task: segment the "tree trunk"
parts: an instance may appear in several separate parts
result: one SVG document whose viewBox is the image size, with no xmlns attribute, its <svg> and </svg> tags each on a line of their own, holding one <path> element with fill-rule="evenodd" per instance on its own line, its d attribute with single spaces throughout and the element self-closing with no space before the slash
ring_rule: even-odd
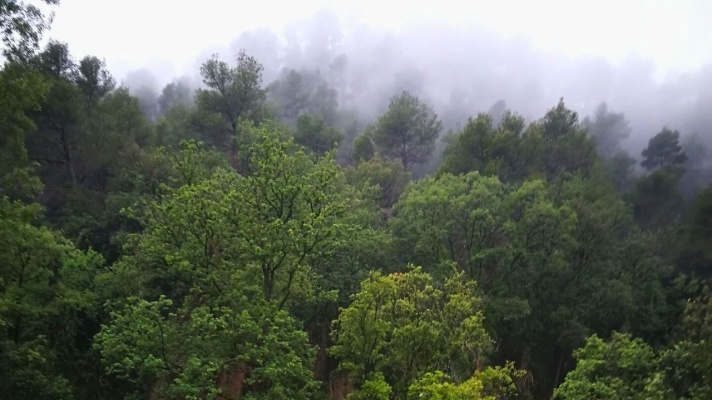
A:
<svg viewBox="0 0 712 400">
<path fill-rule="evenodd" d="M 65 164 L 69 170 L 72 181 L 72 185 L 75 186 L 77 185 L 77 179 L 76 174 L 74 169 L 72 151 L 71 146 L 67 139 L 65 131 L 62 129 L 60 132 L 60 140 L 63 152 Z"/>
<path fill-rule="evenodd" d="M 263 264 L 262 268 L 263 278 L 263 288 L 265 300 L 269 302 L 272 296 L 272 288 L 273 282 L 271 274 L 271 270 L 267 264 Z"/>
</svg>

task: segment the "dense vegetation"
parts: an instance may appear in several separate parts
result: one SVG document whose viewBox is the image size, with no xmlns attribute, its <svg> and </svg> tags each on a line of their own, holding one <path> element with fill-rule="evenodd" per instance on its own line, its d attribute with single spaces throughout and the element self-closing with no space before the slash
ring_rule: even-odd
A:
<svg viewBox="0 0 712 400">
<path fill-rule="evenodd" d="M 51 41 L 41 50 L 37 45 L 47 21 L 37 9 L 17 1 L 3 1 L 0 10 L 6 60 L 0 76 L 0 391 L 6 399 L 423 399 L 712 399 L 712 186 L 705 187 L 712 174 L 699 138 L 682 139 L 677 131 L 662 126 L 636 161 L 620 144 L 631 133 L 624 116 L 602 105 L 595 115 L 582 119 L 560 100 L 539 120 L 528 122 L 512 110 L 471 116 L 460 129 L 448 131 L 432 107 L 406 90 L 395 94 L 379 119 L 363 124 L 353 111 L 339 108 L 336 91 L 317 73 L 288 70 L 275 82 L 263 83 L 261 62 L 243 51 L 230 63 L 213 56 L 201 66 L 204 87 L 195 91 L 180 82 L 171 83 L 153 100 L 140 99 L 116 84 L 100 58 L 88 56 L 76 61 L 65 44 Z"/>
</svg>

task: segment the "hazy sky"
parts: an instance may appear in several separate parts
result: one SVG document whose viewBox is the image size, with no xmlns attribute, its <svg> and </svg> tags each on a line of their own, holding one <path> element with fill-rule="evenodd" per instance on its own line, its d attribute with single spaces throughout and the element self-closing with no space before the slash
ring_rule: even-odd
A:
<svg viewBox="0 0 712 400">
<path fill-rule="evenodd" d="M 345 21 L 352 19 L 362 23 L 395 31 L 404 27 L 427 22 L 430 30 L 443 25 L 450 27 L 481 26 L 509 37 L 523 37 L 536 49 L 573 55 L 603 55 L 615 64 L 631 53 L 655 60 L 659 74 L 693 69 L 712 61 L 712 48 L 709 44 L 712 37 L 712 0 L 597 0 L 593 1 L 563 0 L 440 0 L 436 1 L 394 0 L 325 1 L 321 0 L 232 0 L 62 0 L 56 14 L 50 37 L 69 43 L 72 53 L 78 56 L 89 54 L 105 58 L 110 69 L 119 77 L 132 70 L 144 67 L 172 75 L 179 75 L 194 67 L 196 57 L 212 49 L 224 48 L 244 31 L 267 28 L 279 33 L 291 21 L 308 18 L 324 6 L 338 14 Z"/>
</svg>

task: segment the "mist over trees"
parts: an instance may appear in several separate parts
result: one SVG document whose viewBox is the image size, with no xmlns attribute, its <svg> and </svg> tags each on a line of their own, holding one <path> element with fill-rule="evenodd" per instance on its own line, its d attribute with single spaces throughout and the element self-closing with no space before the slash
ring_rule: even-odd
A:
<svg viewBox="0 0 712 400">
<path fill-rule="evenodd" d="M 476 26 L 466 29 L 420 24 L 405 27 L 397 33 L 374 28 L 358 21 L 339 19 L 335 13 L 323 9 L 310 19 L 295 21 L 280 31 L 259 30 L 241 33 L 230 45 L 214 51 L 232 56 L 243 50 L 258 60 L 263 67 L 262 77 L 269 90 L 267 95 L 287 113 L 279 118 L 296 121 L 296 114 L 305 108 L 305 99 L 320 91 L 318 98 L 334 97 L 340 110 L 351 112 L 359 130 L 385 112 L 391 98 L 405 90 L 420 98 L 434 108 L 442 121 L 444 131 L 461 128 L 469 117 L 481 112 L 500 114 L 506 109 L 515 110 L 528 121 L 536 119 L 561 98 L 584 118 L 596 118 L 605 102 L 610 121 L 599 120 L 598 125 L 620 124 L 618 131 L 599 140 L 599 149 L 612 156 L 621 147 L 638 159 L 649 138 L 664 125 L 676 129 L 685 137 L 697 134 L 708 147 L 712 143 L 707 128 L 711 122 L 706 111 L 712 98 L 707 82 L 712 81 L 712 69 L 705 67 L 695 71 L 666 77 L 656 77 L 653 61 L 632 55 L 615 64 L 602 57 L 574 57 L 537 51 L 522 38 L 506 38 Z M 162 77 L 163 81 L 177 80 L 190 81 L 194 88 L 200 86 L 201 78 L 197 67 L 192 71 L 186 71 L 188 78 Z M 334 124 L 333 116 L 320 116 Z M 195 65 L 200 65 L 205 60 L 198 58 Z"/>
<path fill-rule="evenodd" d="M 701 399 L 711 395 L 712 172 L 706 90 L 690 83 L 705 81 L 708 70 L 657 84 L 649 64 L 633 59 L 616 67 L 600 60 L 578 60 L 537 53 L 520 41 L 502 39 L 484 31 L 409 30 L 390 36 L 319 12 L 312 21 L 290 25 L 281 38 L 268 31 L 245 32 L 228 51 L 203 57 L 194 76 L 166 77 L 142 68 L 117 81 L 99 55 L 74 55 L 69 44 L 53 40 L 38 44 L 47 16 L 21 2 L 9 1 L 0 13 L 6 59 L 0 73 L 0 391 L 7 399 L 552 399 Z"/>
</svg>

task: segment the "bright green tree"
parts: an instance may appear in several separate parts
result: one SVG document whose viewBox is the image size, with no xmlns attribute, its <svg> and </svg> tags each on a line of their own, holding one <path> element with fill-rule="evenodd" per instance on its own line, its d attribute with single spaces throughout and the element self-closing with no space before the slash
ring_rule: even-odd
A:
<svg viewBox="0 0 712 400">
<path fill-rule="evenodd" d="M 388 385 L 393 388 L 393 398 L 405 399 L 410 385 L 420 379 L 428 372 L 447 371 L 455 382 L 466 381 L 482 363 L 491 346 L 491 340 L 484 329 L 480 301 L 476 294 L 474 283 L 465 279 L 463 274 L 452 274 L 441 288 L 436 286 L 431 277 L 419 268 L 411 268 L 408 272 L 385 275 L 374 271 L 362 282 L 360 291 L 354 295 L 352 304 L 343 309 L 334 327 L 335 344 L 330 352 L 339 359 L 341 368 L 351 372 L 356 385 L 360 388 L 379 374 L 383 374 Z"/>
<path fill-rule="evenodd" d="M 565 400 L 610 399 L 634 399 L 646 400 L 651 399 L 658 400 L 668 399 L 662 376 L 658 370 L 658 356 L 654 350 L 643 341 L 625 334 L 614 333 L 611 339 L 607 342 L 596 336 L 588 337 L 585 346 L 575 352 L 575 357 L 577 361 L 576 368 L 567 374 L 565 381 L 556 390 L 553 398 Z"/>
<path fill-rule="evenodd" d="M 333 160 L 325 156 L 316 161 L 301 150 L 293 151 L 292 143 L 283 141 L 263 126 L 254 133 L 256 142 L 245 150 L 250 172 L 246 178 L 226 169 L 217 169 L 206 177 L 190 181 L 131 212 L 145 229 L 126 244 L 134 250 L 119 261 L 111 272 L 101 276 L 102 287 L 108 298 L 131 299 L 113 313 L 112 319 L 99 336 L 97 345 L 112 373 L 133 384 L 138 392 L 147 390 L 170 397 L 190 396 L 211 397 L 219 391 L 234 391 L 259 398 L 310 398 L 315 387 L 310 368 L 314 354 L 298 324 L 286 311 L 331 296 L 321 275 L 322 268 L 340 247 L 343 239 L 341 219 L 347 206 L 341 190 L 343 178 Z M 182 170 L 198 165 L 186 159 Z"/>
<path fill-rule="evenodd" d="M 514 380 L 523 376 L 525 371 L 516 370 L 512 362 L 503 367 L 487 367 L 482 370 L 475 371 L 472 377 L 459 384 L 453 384 L 444 372 L 426 373 L 422 378 L 411 385 L 408 391 L 408 399 L 449 400 L 471 399 L 476 400 L 501 400 L 517 398 L 518 391 Z"/>
</svg>

